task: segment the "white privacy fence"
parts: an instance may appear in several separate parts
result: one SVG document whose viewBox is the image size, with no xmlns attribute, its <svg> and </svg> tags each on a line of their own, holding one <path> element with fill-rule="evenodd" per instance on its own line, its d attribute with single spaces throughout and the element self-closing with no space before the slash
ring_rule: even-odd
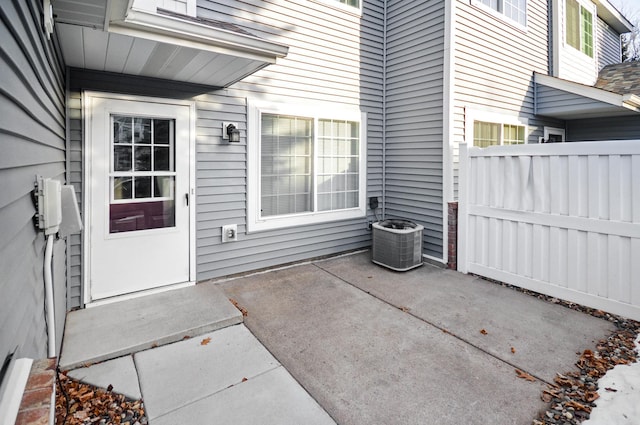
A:
<svg viewBox="0 0 640 425">
<path fill-rule="evenodd" d="M 473 273 L 559 298 L 640 320 L 640 141 L 607 141 L 494 147 L 483 149 L 461 145 L 460 154 L 458 271 Z"/>
</svg>

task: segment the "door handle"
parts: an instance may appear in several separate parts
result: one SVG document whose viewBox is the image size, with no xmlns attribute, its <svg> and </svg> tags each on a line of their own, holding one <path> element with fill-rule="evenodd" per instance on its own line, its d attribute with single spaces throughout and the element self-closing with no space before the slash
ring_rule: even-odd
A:
<svg viewBox="0 0 640 425">
<path fill-rule="evenodd" d="M 186 206 L 189 206 L 189 193 L 186 193 L 185 196 Z"/>
</svg>

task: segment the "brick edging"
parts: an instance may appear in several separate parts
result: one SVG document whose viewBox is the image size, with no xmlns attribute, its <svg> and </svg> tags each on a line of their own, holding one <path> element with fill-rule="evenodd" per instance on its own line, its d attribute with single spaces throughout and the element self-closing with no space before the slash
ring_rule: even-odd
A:
<svg viewBox="0 0 640 425">
<path fill-rule="evenodd" d="M 457 270 L 457 251 L 458 229 L 458 202 L 448 202 L 448 253 L 447 268 L 450 269 Z"/>
<path fill-rule="evenodd" d="M 33 361 L 30 373 L 22 399 L 15 424 L 18 425 L 49 425 L 51 414 L 51 410 L 55 408 L 55 402 L 53 398 L 55 387 L 55 373 L 57 358 L 46 358 Z"/>
</svg>

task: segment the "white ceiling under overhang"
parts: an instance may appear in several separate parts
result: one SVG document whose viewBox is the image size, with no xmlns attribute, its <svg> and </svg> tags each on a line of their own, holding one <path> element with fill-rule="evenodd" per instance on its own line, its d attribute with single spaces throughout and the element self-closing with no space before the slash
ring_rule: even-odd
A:
<svg viewBox="0 0 640 425">
<path fill-rule="evenodd" d="M 159 10 L 140 10 L 122 0 L 86 0 L 81 2 L 72 0 L 58 0 L 53 3 L 57 31 L 66 65 L 72 67 L 179 81 L 217 87 L 226 87 L 238 81 L 285 56 L 288 50 L 287 46 L 259 38 L 231 25 L 220 22 L 195 18 Z"/>
</svg>

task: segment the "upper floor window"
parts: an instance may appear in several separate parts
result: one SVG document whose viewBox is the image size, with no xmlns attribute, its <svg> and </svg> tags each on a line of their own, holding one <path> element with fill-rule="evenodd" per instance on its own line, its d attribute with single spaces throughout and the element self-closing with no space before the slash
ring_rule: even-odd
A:
<svg viewBox="0 0 640 425">
<path fill-rule="evenodd" d="M 590 57 L 593 58 L 594 53 L 593 32 L 593 13 L 582 5 L 578 0 L 566 0 L 566 43 Z"/>
<path fill-rule="evenodd" d="M 351 6 L 359 8 L 360 6 L 360 0 L 336 0 L 339 1 L 341 3 Z"/>
<path fill-rule="evenodd" d="M 523 26 L 526 26 L 526 12 L 527 0 L 473 0 L 472 3 L 481 4 L 503 15 L 507 18 Z"/>
</svg>

